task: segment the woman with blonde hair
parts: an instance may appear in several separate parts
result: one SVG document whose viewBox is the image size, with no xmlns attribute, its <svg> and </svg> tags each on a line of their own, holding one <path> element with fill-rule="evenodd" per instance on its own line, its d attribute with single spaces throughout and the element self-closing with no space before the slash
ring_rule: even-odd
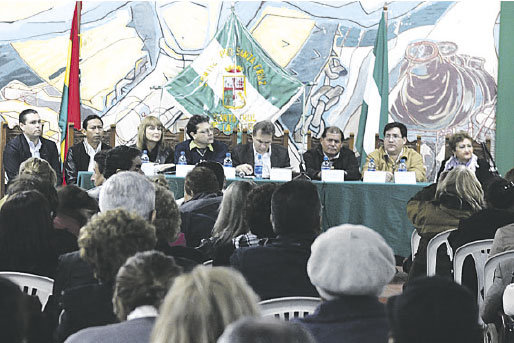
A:
<svg viewBox="0 0 514 343">
<path fill-rule="evenodd" d="M 159 119 L 154 116 L 148 116 L 143 119 L 139 125 L 136 146 L 141 152 L 146 150 L 150 161 L 160 164 L 174 163 L 174 150 L 169 146 L 165 145 L 164 140 L 164 127 Z"/>
<path fill-rule="evenodd" d="M 160 315 L 153 330 L 151 342 L 156 343 L 215 343 L 224 330 L 226 326 L 242 317 L 259 316 L 258 298 L 241 274 L 232 269 L 223 267 L 209 267 L 199 266 L 191 272 L 177 277 L 165 298 L 164 302 L 160 309 Z"/>
<path fill-rule="evenodd" d="M 430 185 L 416 194 L 407 204 L 407 214 L 421 238 L 419 246 L 414 259 L 412 267 L 409 273 L 409 278 L 417 276 L 426 275 L 426 251 L 428 243 L 434 236 L 441 232 L 457 228 L 461 219 L 467 218 L 484 207 L 484 196 L 482 188 L 474 173 L 469 169 L 463 166 L 457 166 L 448 173 L 444 179 L 437 184 Z M 441 249 L 438 253 L 437 269 L 436 273 L 440 275 L 450 275 L 451 267 L 445 251 Z"/>
<path fill-rule="evenodd" d="M 246 204 L 246 200 L 250 191 L 258 186 L 252 181 L 236 181 L 228 186 L 224 193 L 219 212 L 212 233 L 212 237 L 202 240 L 201 244 L 197 249 L 201 251 L 208 259 L 214 259 L 215 265 L 229 265 L 229 258 L 235 248 L 233 240 L 237 237 L 248 232 L 249 228 L 244 216 L 244 211 Z"/>
</svg>

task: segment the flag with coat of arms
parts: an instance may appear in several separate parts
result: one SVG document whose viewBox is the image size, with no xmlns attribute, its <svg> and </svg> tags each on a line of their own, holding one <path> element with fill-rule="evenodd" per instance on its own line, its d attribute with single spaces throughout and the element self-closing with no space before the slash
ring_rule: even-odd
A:
<svg viewBox="0 0 514 343">
<path fill-rule="evenodd" d="M 203 114 L 209 115 L 218 128 L 226 133 L 231 132 L 240 122 L 242 127 L 252 127 L 254 122 L 265 120 L 276 121 L 303 92 L 303 87 L 302 83 L 290 75 L 270 58 L 239 20 L 233 11 L 226 23 L 197 58 L 171 81 L 165 87 L 172 96 L 177 107 L 186 115 Z"/>
</svg>

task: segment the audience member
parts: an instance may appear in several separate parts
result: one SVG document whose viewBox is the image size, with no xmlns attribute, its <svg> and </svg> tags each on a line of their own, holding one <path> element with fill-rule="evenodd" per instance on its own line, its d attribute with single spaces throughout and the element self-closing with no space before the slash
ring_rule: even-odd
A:
<svg viewBox="0 0 514 343">
<path fill-rule="evenodd" d="M 191 272 L 177 277 L 168 293 L 160 310 L 160 314 L 153 329 L 151 343 L 189 343 L 194 342 L 215 343 L 224 330 L 226 326 L 242 317 L 259 315 L 258 298 L 239 273 L 229 268 L 219 267 L 207 267 L 199 266 Z"/>
<path fill-rule="evenodd" d="M 499 263 L 495 270 L 494 275 L 493 283 L 485 295 L 483 306 L 481 309 L 481 317 L 485 323 L 496 323 L 497 325 L 501 325 L 501 319 L 498 314 L 503 310 L 503 304 L 502 299 L 504 291 L 509 284 L 513 283 L 514 267 L 514 260 L 507 260 Z"/>
<path fill-rule="evenodd" d="M 407 142 L 407 129 L 404 124 L 397 122 L 393 122 L 385 125 L 383 132 L 384 136 L 383 146 L 367 155 L 366 161 L 362 169 L 363 173 L 368 170 L 369 161 L 373 158 L 377 171 L 387 171 L 387 181 L 393 181 L 393 172 L 398 171 L 398 167 L 401 160 L 404 159 L 408 171 L 414 171 L 416 175 L 416 182 L 426 182 L 426 169 L 423 163 L 423 159 L 421 155 L 413 149 L 405 146 Z"/>
<path fill-rule="evenodd" d="M 237 173 L 242 173 L 245 175 L 253 175 L 254 166 L 260 155 L 263 164 L 262 173 L 262 178 L 269 178 L 270 174 L 271 168 L 285 168 L 290 167 L 289 153 L 287 148 L 279 144 L 272 144 L 275 127 L 271 121 L 266 120 L 255 123 L 253 127 L 252 142 L 244 144 L 239 144 L 234 147 L 232 153 L 232 161 Z"/>
<path fill-rule="evenodd" d="M 62 303 L 63 311 L 57 332 L 59 341 L 62 341 L 72 334 L 84 328 L 114 323 L 116 319 L 113 313 L 112 302 L 114 280 L 119 268 L 123 265 L 127 258 L 139 252 L 153 249 L 157 241 L 154 227 L 138 215 L 122 209 L 116 209 L 100 213 L 94 216 L 89 223 L 80 230 L 79 243 L 81 257 L 91 266 L 99 283 L 79 284 L 75 287 L 64 290 L 62 297 Z"/>
<path fill-rule="evenodd" d="M 42 194 L 36 190 L 19 192 L 10 196 L 0 210 L 0 270 L 23 272 L 54 278 L 58 254 L 67 252 L 76 247 L 76 242 L 72 242 L 68 245 L 58 246 L 61 241 L 55 238 L 48 203 Z"/>
<path fill-rule="evenodd" d="M 51 217 L 54 218 L 56 214 L 59 202 L 57 192 L 54 186 L 54 184 L 38 176 L 32 175 L 18 175 L 15 179 L 10 182 L 6 197 L 3 197 L 6 199 L 14 194 L 24 191 L 36 190 L 40 192 L 45 198 L 47 200 Z"/>
<path fill-rule="evenodd" d="M 225 187 L 226 183 L 226 179 L 224 171 L 223 166 L 221 163 L 214 161 L 203 161 L 196 164 L 196 167 L 205 167 L 213 171 L 217 178 L 219 187 L 218 191 L 221 193 Z"/>
<path fill-rule="evenodd" d="M 68 148 L 65 164 L 65 174 L 66 184 L 73 184 L 77 183 L 78 171 L 86 171 L 93 172 L 95 167 L 94 156 L 102 150 L 107 150 L 112 148 L 108 145 L 102 142 L 103 130 L 103 121 L 98 115 L 89 115 L 84 120 L 82 124 L 82 132 L 84 133 L 85 137 L 82 142 L 76 144 Z"/>
<path fill-rule="evenodd" d="M 175 163 L 178 163 L 178 160 L 181 155 L 181 152 L 184 152 L 188 165 L 194 165 L 202 161 L 216 161 L 222 164 L 228 150 L 227 146 L 222 142 L 214 140 L 214 130 L 209 123 L 209 117 L 202 115 L 193 115 L 189 120 L 186 126 L 186 133 L 192 139 L 189 139 L 176 145 L 175 150 Z"/>
<path fill-rule="evenodd" d="M 514 182 L 514 168 L 511 168 L 505 175 L 505 177 L 504 177 L 507 181 Z"/>
<path fill-rule="evenodd" d="M 465 219 L 482 209 L 484 201 L 482 188 L 475 176 L 470 170 L 464 167 L 457 167 L 446 175 L 445 179 L 436 184 L 426 187 L 415 195 L 407 204 L 407 214 L 421 238 L 418 249 L 415 255 L 412 267 L 409 273 L 409 279 L 417 276 L 426 275 L 426 251 L 428 243 L 438 233 L 452 229 L 457 228 L 461 219 Z M 451 276 L 451 266 L 443 245 L 437 254 L 437 275 Z"/>
<path fill-rule="evenodd" d="M 37 157 L 31 157 L 20 164 L 19 175 L 33 175 L 38 177 L 49 182 L 54 186 L 57 185 L 57 176 L 54 169 L 50 165 L 47 161 Z"/>
<path fill-rule="evenodd" d="M 59 202 L 56 215 L 53 221 L 53 225 L 55 229 L 62 229 L 67 231 L 78 237 L 80 228 L 85 225 L 92 215 L 99 211 L 98 203 L 94 199 L 90 197 L 86 191 L 73 184 L 61 187 L 57 191 Z"/>
<path fill-rule="evenodd" d="M 181 217 L 182 221 L 181 226 L 181 230 L 185 236 L 187 246 L 192 247 L 197 247 L 203 239 L 209 238 L 215 222 L 218 216 L 219 209 L 223 196 L 219 194 L 218 181 L 214 173 L 209 169 L 205 167 L 194 167 L 186 176 L 184 183 L 184 202 L 180 207 Z"/>
<path fill-rule="evenodd" d="M 265 183 L 254 188 L 248 193 L 244 210 L 244 219 L 245 217 L 249 229 L 248 233 L 243 234 L 233 239 L 233 242 L 236 249 L 242 247 L 256 246 L 261 242 L 268 238 L 275 238 L 276 236 L 270 219 L 271 211 L 271 201 L 273 192 L 278 188 L 278 185 L 274 183 Z"/>
<path fill-rule="evenodd" d="M 61 165 L 56 144 L 52 141 L 42 137 L 43 129 L 41 120 L 37 111 L 32 109 L 25 109 L 19 115 L 19 127 L 23 133 L 8 141 L 3 154 L 3 160 L 5 171 L 9 180 L 11 180 L 18 175 L 21 163 L 31 157 L 36 157 L 47 160 L 56 173 L 59 183 L 61 179 Z"/>
<path fill-rule="evenodd" d="M 509 250 L 514 250 L 514 222 L 510 222 L 510 224 L 504 226 L 498 229 L 495 234 L 493 244 L 490 251 L 490 256 Z M 514 180 L 506 183 L 506 179 L 505 181 L 490 185 L 491 191 L 494 191 L 495 189 L 502 194 L 501 205 L 496 206 L 504 206 L 509 210 L 514 212 L 514 205 L 513 201 L 514 195 Z"/>
<path fill-rule="evenodd" d="M 236 237 L 249 231 L 244 215 L 244 210 L 248 194 L 257 185 L 251 181 L 237 181 L 229 185 L 224 194 L 220 207 L 219 214 L 214 225 L 212 233 L 212 237 L 202 240 L 201 244 L 197 249 L 201 251 L 208 259 L 213 259 L 213 265 L 230 265 L 229 259 L 235 248 L 232 240 Z"/>
<path fill-rule="evenodd" d="M 297 343 L 316 343 L 316 341 L 308 331 L 300 324 L 293 322 L 267 318 L 243 318 L 229 325 L 228 325 L 221 337 L 218 339 L 217 343 L 288 343 L 292 342 Z"/>
<path fill-rule="evenodd" d="M 429 278 L 425 277 L 414 280 L 408 284 L 401 295 L 390 298 L 387 304 L 387 310 L 394 343 L 435 343 L 478 343 L 482 341 L 481 329 L 478 323 L 478 310 L 475 297 L 464 287 L 457 284 L 449 278 L 435 276 Z"/>
<path fill-rule="evenodd" d="M 344 135 L 340 128 L 334 126 L 326 127 L 321 136 L 320 144 L 304 153 L 303 156 L 305 162 L 307 175 L 312 179 L 321 180 L 321 165 L 325 157 L 327 157 L 332 169 L 345 170 L 345 180 L 360 180 L 361 176 L 359 169 L 359 163 L 353 151 L 343 146 Z"/>
<path fill-rule="evenodd" d="M 279 186 L 272 196 L 271 211 L 271 218 L 277 238 L 268 240 L 263 246 L 258 246 L 236 249 L 230 259 L 231 265 L 242 273 L 254 290 L 263 300 L 273 298 L 292 296 L 319 296 L 307 275 L 306 268 L 310 253 L 310 246 L 320 231 L 320 201 L 315 185 L 307 181 L 290 181 Z"/>
<path fill-rule="evenodd" d="M 174 259 L 156 251 L 140 252 L 129 258 L 119 270 L 117 274 L 113 299 L 114 311 L 121 323 L 112 324 L 105 326 L 89 328 L 80 331 L 69 337 L 66 341 L 70 343 L 75 342 L 85 343 L 89 342 L 96 343 L 100 342 L 139 343 L 149 342 L 151 332 L 158 314 L 158 310 L 167 292 L 175 279 L 181 272 L 181 268 L 175 264 Z"/>
<path fill-rule="evenodd" d="M 441 163 L 441 167 L 437 176 L 438 180 L 443 172 L 447 172 L 460 165 L 470 169 L 475 175 L 484 189 L 487 186 L 490 180 L 494 176 L 490 171 L 489 163 L 485 159 L 479 158 L 473 153 L 473 140 L 466 132 L 459 132 L 450 137 L 449 142 L 449 146 L 453 155 Z"/>
<path fill-rule="evenodd" d="M 174 152 L 173 148 L 164 142 L 164 131 L 165 129 L 160 120 L 154 116 L 146 116 L 139 125 L 137 137 L 136 148 L 141 151 L 146 150 L 150 161 L 160 164 L 165 164 L 174 163 Z"/>
<path fill-rule="evenodd" d="M 105 160 L 105 168 L 103 173 L 104 179 L 109 179 L 113 175 L 121 171 L 134 171 L 142 174 L 141 167 L 142 164 L 140 156 L 140 151 L 136 148 L 120 145 L 108 151 Z"/>
<path fill-rule="evenodd" d="M 95 162 L 94 169 L 91 179 L 95 187 L 88 190 L 88 195 L 98 201 L 99 199 L 99 195 L 101 188 L 102 184 L 105 182 L 106 178 L 104 177 L 105 169 L 105 163 L 107 155 L 109 150 L 102 150 L 95 154 L 94 161 Z"/>
<path fill-rule="evenodd" d="M 320 342 L 328 343 L 333 342 L 340 342 L 342 336 L 345 342 L 366 343 L 387 342 L 389 329 L 384 305 L 378 301 L 378 297 L 394 276 L 396 271 L 394 254 L 392 250 L 378 233 L 366 227 L 359 225 L 344 224 L 330 229 L 316 238 L 311 247 L 312 252 L 307 265 L 307 272 L 312 283 L 316 288 L 324 301 L 318 307 L 314 313 L 299 320 L 313 335 Z"/>
</svg>

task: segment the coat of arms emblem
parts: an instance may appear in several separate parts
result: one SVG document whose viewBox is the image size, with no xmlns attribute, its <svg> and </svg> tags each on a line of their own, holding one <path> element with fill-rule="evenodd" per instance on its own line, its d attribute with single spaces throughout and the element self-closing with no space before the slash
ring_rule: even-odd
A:
<svg viewBox="0 0 514 343">
<path fill-rule="evenodd" d="M 230 66 L 225 68 L 228 74 L 223 76 L 223 107 L 231 109 L 238 109 L 243 108 L 246 104 L 246 76 L 242 72 L 243 68 L 240 66 Z"/>
</svg>

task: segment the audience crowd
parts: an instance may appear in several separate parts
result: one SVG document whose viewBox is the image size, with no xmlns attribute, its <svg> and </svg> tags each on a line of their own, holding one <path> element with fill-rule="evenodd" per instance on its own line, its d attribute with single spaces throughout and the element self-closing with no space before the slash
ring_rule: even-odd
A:
<svg viewBox="0 0 514 343">
<path fill-rule="evenodd" d="M 282 183 L 258 183 L 245 179 L 227 184 L 221 162 L 228 148 L 212 139 L 212 129 L 202 116 L 194 116 L 186 128 L 190 139 L 172 149 L 164 141 L 163 126 L 157 118 L 143 120 L 135 147 L 101 145 L 98 132 L 100 118 L 91 118 L 85 123 L 86 141 L 75 146 L 66 168 L 67 186 L 58 186 L 57 168 L 43 158 L 32 157 L 20 162 L 19 170 L 11 170 L 6 195 L 0 202 L 0 271 L 29 273 L 53 279 L 53 290 L 46 304 L 23 292 L 12 281 L 0 275 L 0 342 L 152 342 L 156 343 L 349 342 L 422 342 L 480 342 L 482 334 L 478 313 L 485 322 L 500 325 L 503 291 L 513 282 L 514 258 L 500 264 L 480 310 L 477 303 L 478 284 L 472 259 L 465 262 L 463 286 L 453 282 L 448 248 L 437 251 L 437 276 L 426 277 L 427 244 L 437 234 L 454 228 L 448 240 L 453 251 L 464 244 L 481 239 L 494 239 L 491 255 L 514 249 L 514 182 L 485 172 L 484 163 L 469 150 L 471 139 L 464 134 L 449 141 L 454 155 L 443 164 L 438 181 L 422 190 L 408 202 L 406 212 L 421 239 L 403 291 L 394 296 L 383 295 L 388 285 L 402 273 L 393 251 L 381 235 L 362 225 L 345 224 L 321 231 L 322 204 L 315 184 L 301 179 Z M 274 126 L 266 122 L 258 126 L 252 142 L 240 147 L 234 161 L 240 171 L 250 176 L 255 170 L 254 155 L 264 154 L 268 169 L 279 164 L 289 165 L 289 159 L 276 160 L 285 150 L 270 143 Z M 184 179 L 184 199 L 176 199 L 162 176 L 151 179 L 141 174 L 141 150 L 146 150 L 151 161 L 169 164 L 182 155 L 197 164 Z M 328 158 L 338 168 L 347 169 L 348 179 L 359 179 L 358 162 L 351 151 L 342 147 L 343 132 L 331 126 L 323 134 L 320 146 L 306 155 L 308 163 Z M 415 151 L 404 147 L 407 132 L 403 125 L 388 125 L 385 147 L 375 153 L 374 162 L 392 173 L 397 162 L 386 156 L 407 156 L 418 179 L 426 178 Z M 260 301 L 283 297 L 314 297 L 320 302 L 309 315 L 287 321 L 261 317 Z M 86 191 L 74 184 L 78 164 L 93 172 L 94 189 Z M 307 168 L 309 176 L 320 178 L 319 168 Z M 29 112 L 27 117 L 37 129 L 37 113 Z M 89 156 L 89 163 L 76 159 Z"/>
</svg>

